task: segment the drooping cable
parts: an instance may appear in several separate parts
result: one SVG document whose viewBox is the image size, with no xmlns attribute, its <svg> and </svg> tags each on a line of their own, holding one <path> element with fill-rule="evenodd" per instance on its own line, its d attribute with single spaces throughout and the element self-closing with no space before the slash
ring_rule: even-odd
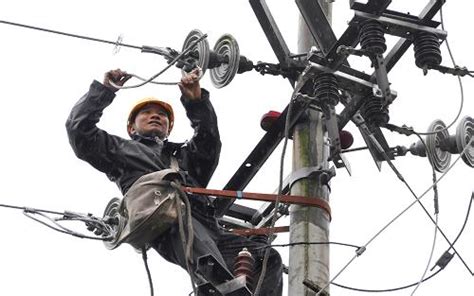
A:
<svg viewBox="0 0 474 296">
<path fill-rule="evenodd" d="M 431 268 L 431 272 L 436 266 L 439 266 L 441 270 L 445 268 L 445 267 L 450 261 L 453 255 L 448 252 L 452 249 L 454 249 L 454 245 L 460 237 L 462 234 L 464 230 L 468 220 L 470 216 L 470 214 L 472 203 L 474 199 L 474 191 L 471 196 L 471 197 L 468 208 L 465 218 L 464 222 L 458 234 L 453 242 L 450 246 L 443 254 L 436 264 Z M 468 269 L 472 277 L 474 274 L 469 268 L 466 264 L 465 265 Z M 442 260 L 444 256 L 445 257 L 449 258 L 446 260 Z"/>
<path fill-rule="evenodd" d="M 464 153 L 466 153 L 470 146 L 474 141 L 473 137 L 461 152 L 452 165 L 442 174 L 438 180 L 434 177 L 432 186 L 428 190 L 424 192 L 422 196 L 419 199 L 417 196 L 409 185 L 390 160 L 385 152 L 382 153 L 384 158 L 397 176 L 405 185 L 415 198 L 415 203 L 417 202 L 422 208 L 425 213 L 429 218 L 432 222 L 432 223 L 436 225 L 436 222 L 429 213 L 425 206 L 421 202 L 420 200 L 432 187 L 435 193 L 435 212 L 439 211 L 438 210 L 437 185 L 442 178 L 448 173 L 455 164 L 461 158 Z M 453 249 L 458 257 L 470 273 L 472 274 L 471 270 L 464 260 L 461 256 L 453 246 Z M 453 245 L 440 227 L 437 225 L 436 227 L 450 246 Z M 373 141 L 374 145 L 378 146 L 379 151 L 384 151 L 380 145 L 373 135 L 370 136 L 371 140 Z M 423 140 L 420 136 L 420 134 L 416 133 L 419 138 L 423 144 L 426 150 L 426 145 Z M 431 157 L 429 157 L 430 161 L 433 164 Z M 429 156 L 431 155 L 428 153 Z"/>
<path fill-rule="evenodd" d="M 464 149 L 452 164 L 448 168 L 438 179 L 435 184 L 430 185 L 418 198 L 415 194 L 415 200 L 392 219 L 373 236 L 372 236 L 364 246 L 357 250 L 355 255 L 349 260 L 347 264 L 342 267 L 336 274 L 315 296 L 321 295 L 334 281 L 336 279 L 341 275 L 356 258 L 364 253 L 369 245 L 382 233 L 412 207 L 417 203 L 420 203 L 420 200 L 435 186 L 446 176 L 457 163 L 461 157 L 467 150 L 471 144 L 474 140 L 474 137 Z M 380 146 L 377 140 L 372 136 L 371 138 L 374 142 L 374 144 Z M 438 229 L 443 235 L 450 245 L 452 245 L 442 231 L 437 227 Z M 456 253 L 460 259 L 462 257 L 456 252 Z M 469 269 L 467 265 L 465 266 Z M 431 215 L 428 216 L 431 217 Z"/>
<path fill-rule="evenodd" d="M 457 76 L 457 77 L 459 84 L 461 96 L 460 106 L 458 110 L 458 112 L 453 121 L 445 127 L 441 129 L 431 132 L 426 132 L 422 133 L 418 132 L 419 135 L 429 135 L 436 134 L 445 130 L 447 130 L 456 123 L 460 116 L 462 112 L 464 104 L 464 90 L 462 81 L 460 76 Z M 452 63 L 454 67 L 457 67 L 452 51 L 449 44 L 448 38 L 446 38 L 445 43 Z M 443 14 L 443 5 L 441 5 L 440 8 L 440 17 L 442 30 L 445 31 L 444 21 Z"/>
<path fill-rule="evenodd" d="M 168 63 L 168 65 L 161 70 L 156 74 L 141 83 L 135 85 L 125 86 L 119 86 L 110 81 L 110 83 L 114 88 L 119 89 L 128 89 L 140 87 L 148 83 L 150 83 L 166 71 L 171 67 L 179 60 L 190 51 L 200 42 L 206 38 L 207 38 L 207 34 L 204 34 L 204 35 L 200 37 L 194 41 L 184 50 L 180 53 Z M 202 73 L 202 71 L 199 72 Z M 202 77 L 201 75 L 200 78 Z"/>
<path fill-rule="evenodd" d="M 332 284 L 338 287 L 354 291 L 371 293 L 392 292 L 401 290 L 413 287 L 420 283 L 415 283 L 394 288 L 378 289 L 373 289 L 359 288 L 351 287 L 337 283 L 333 282 Z M 470 212 L 474 198 L 474 192 L 473 192 L 470 200 L 463 224 L 455 239 L 449 249 L 445 253 L 449 252 L 454 244 L 455 244 L 462 234 L 464 230 L 470 216 Z M 425 282 L 429 280 L 438 274 L 444 269 L 445 265 L 442 265 L 437 271 L 429 276 L 422 281 Z M 438 265 L 434 265 L 430 270 L 431 271 Z"/>
<path fill-rule="evenodd" d="M 439 207 L 439 198 L 438 194 L 437 185 L 433 186 L 434 196 L 434 211 L 436 223 L 435 224 L 435 231 L 431 250 L 428 262 L 421 278 L 413 291 L 412 290 L 411 296 L 412 296 L 423 282 L 426 275 L 428 271 L 433 257 L 436 244 L 437 235 L 438 231 Z M 436 184 L 437 179 L 436 174 L 435 167 L 433 159 L 433 153 L 427 146 L 425 142 L 419 134 L 415 134 L 419 139 L 424 147 L 432 170 L 433 184 Z"/>
<path fill-rule="evenodd" d="M 431 249 L 430 254 L 427 265 L 425 269 L 421 278 L 414 289 L 411 293 L 410 295 L 413 296 L 414 294 L 420 286 L 424 281 L 426 275 L 428 271 L 433 257 L 436 244 L 437 235 L 438 231 L 438 224 L 439 214 L 435 214 L 436 219 L 435 217 L 436 222 L 435 226 L 435 230 L 433 238 L 432 248 Z"/>
<path fill-rule="evenodd" d="M 280 162 L 279 187 L 278 192 L 278 196 L 275 202 L 275 207 L 274 205 L 275 210 L 273 214 L 271 223 L 269 227 L 273 228 L 276 222 L 278 215 L 279 197 L 282 193 L 283 189 L 283 178 L 284 158 L 286 151 L 289 136 L 288 135 L 289 118 L 292 107 L 291 101 L 288 106 L 288 110 L 286 118 L 285 127 L 285 135 L 281 157 Z M 262 269 L 255 289 L 254 296 L 258 296 L 266 273 L 267 265 L 269 258 L 270 248 L 266 248 L 264 256 L 262 263 Z M 267 242 L 269 243 L 272 237 L 272 233 L 269 233 Z"/>
<path fill-rule="evenodd" d="M 186 268 L 188 272 L 190 279 L 191 284 L 194 294 L 197 295 L 197 291 L 195 281 L 195 276 L 190 264 L 193 263 L 192 252 L 194 237 L 194 233 L 192 221 L 191 210 L 191 206 L 187 196 L 185 192 L 181 188 L 181 186 L 178 181 L 174 181 L 169 184 L 178 191 L 179 196 L 176 200 L 176 206 L 178 217 L 178 225 L 180 237 L 183 244 L 183 249 L 185 256 Z M 185 207 L 186 223 L 183 220 L 183 218 L 181 206 L 181 202 L 183 202 Z M 188 236 L 186 239 L 186 233 L 187 232 Z M 185 231 L 185 223 L 187 227 Z"/>
<path fill-rule="evenodd" d="M 254 248 L 257 249 L 269 248 L 278 247 L 288 247 L 300 245 L 336 245 L 354 248 L 357 249 L 361 248 L 360 247 L 360 246 L 344 243 L 334 242 L 329 242 L 296 242 L 285 244 L 272 244 Z"/>
<path fill-rule="evenodd" d="M 107 241 L 113 239 L 112 231 L 109 225 L 102 220 L 91 215 L 85 215 L 68 211 L 64 212 L 60 212 L 24 207 L 2 204 L 0 204 L 0 207 L 2 207 L 22 210 L 25 216 L 49 228 L 62 233 L 81 238 L 96 240 Z M 91 236 L 76 232 L 57 223 L 62 220 L 69 221 L 78 221 L 83 222 L 93 227 L 100 232 L 100 236 Z M 43 213 L 58 215 L 64 217 L 54 219 Z M 52 223 L 52 225 L 35 217 L 32 215 L 38 215 Z"/>
<path fill-rule="evenodd" d="M 150 270 L 148 265 L 147 256 L 147 251 L 146 247 L 144 247 L 141 249 L 142 257 L 146 271 L 149 284 L 150 290 L 150 295 L 153 296 L 154 296 L 154 292 L 153 283 L 151 276 Z"/>
<path fill-rule="evenodd" d="M 96 240 L 105 240 L 104 238 L 100 237 L 94 237 L 86 235 L 81 234 L 71 230 L 63 226 L 58 223 L 53 219 L 46 215 L 40 212 L 35 212 L 23 211 L 24 215 L 29 218 L 49 228 L 59 232 L 77 237 L 82 238 L 84 238 Z M 56 227 L 31 215 L 31 214 L 35 214 L 40 216 L 48 220 L 54 224 L 56 225 Z"/>
<path fill-rule="evenodd" d="M 393 292 L 402 290 L 410 288 L 415 286 L 419 283 L 418 282 L 411 284 L 394 288 L 382 289 L 369 289 L 357 288 L 348 286 L 333 282 L 332 284 L 335 286 L 345 289 L 360 292 L 374 293 Z M 435 276 L 440 273 L 441 269 L 440 269 L 423 280 L 423 282 L 425 282 L 431 279 Z"/>
<path fill-rule="evenodd" d="M 474 192 L 473 192 L 469 203 L 467 212 L 465 218 L 465 220 L 460 231 L 453 242 L 449 249 L 447 251 L 451 250 L 452 249 L 452 245 L 454 245 L 460 237 L 465 228 L 465 227 L 467 224 L 468 219 L 470 215 L 470 212 L 473 200 L 474 200 Z"/>
<path fill-rule="evenodd" d="M 128 74 L 131 76 L 147 83 L 149 83 L 161 85 L 177 85 L 181 82 L 165 82 L 155 81 L 145 78 L 144 78 L 132 73 L 133 74 Z M 199 75 L 198 80 L 202 80 L 201 79 L 203 76 L 203 71 L 198 67 L 195 68 L 199 68 Z M 118 87 L 123 89 L 125 87 L 122 87 L 118 86 Z M 115 87 L 113 83 L 112 83 L 114 87 Z M 125 88 L 129 88 L 131 87 L 127 87 Z"/>
<path fill-rule="evenodd" d="M 278 218 L 278 209 L 280 201 L 280 198 L 279 198 L 283 191 L 284 173 L 284 160 L 286 152 L 287 145 L 290 135 L 289 136 L 290 128 L 290 118 L 293 105 L 293 100 L 295 100 L 300 90 L 306 82 L 308 78 L 302 73 L 299 79 L 296 84 L 289 103 L 285 120 L 284 139 L 280 162 L 279 179 L 278 196 L 276 199 L 274 208 L 276 209 L 273 214 L 271 223 L 270 228 L 273 228 Z M 262 263 L 262 269 L 254 292 L 254 296 L 258 296 L 265 276 L 270 252 L 270 248 L 266 248 L 264 256 Z M 268 245 L 272 237 L 274 233 L 269 233 L 268 238 Z"/>
</svg>

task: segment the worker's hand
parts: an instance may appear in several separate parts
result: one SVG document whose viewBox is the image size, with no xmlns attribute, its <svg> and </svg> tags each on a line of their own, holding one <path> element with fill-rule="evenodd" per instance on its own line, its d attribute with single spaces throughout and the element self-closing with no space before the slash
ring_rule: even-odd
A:
<svg viewBox="0 0 474 296">
<path fill-rule="evenodd" d="M 179 81 L 178 85 L 181 91 L 182 95 L 190 100 L 197 100 L 201 98 L 201 89 L 199 81 L 200 77 L 200 69 L 196 68 L 182 77 L 180 83 Z"/>
<path fill-rule="evenodd" d="M 114 86 L 115 85 L 118 86 L 123 86 L 125 82 L 129 80 L 132 76 L 124 71 L 120 70 L 121 69 L 117 69 L 115 70 L 111 70 L 105 73 L 104 76 L 103 85 L 105 86 L 114 92 L 115 92 L 119 89 Z M 114 84 L 113 86 L 112 83 Z"/>
</svg>

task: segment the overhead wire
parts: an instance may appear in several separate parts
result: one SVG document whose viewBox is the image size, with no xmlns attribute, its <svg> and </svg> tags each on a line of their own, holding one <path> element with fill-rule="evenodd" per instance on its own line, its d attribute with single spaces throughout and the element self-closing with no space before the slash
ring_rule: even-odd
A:
<svg viewBox="0 0 474 296">
<path fill-rule="evenodd" d="M 120 42 L 121 38 L 117 39 L 117 41 L 113 41 L 70 33 L 49 29 L 23 24 L 2 20 L 0 20 L 0 23 L 35 30 L 56 34 L 80 39 L 102 43 L 114 45 L 117 47 L 121 46 L 136 49 L 143 50 L 143 46 L 138 46 L 124 43 Z M 142 77 L 135 74 L 129 74 L 133 77 L 139 80 L 143 81 L 143 83 L 137 85 L 124 87 L 116 85 L 111 82 L 111 85 L 118 89 L 122 89 L 135 88 L 150 83 L 161 85 L 176 85 L 180 82 L 166 82 L 152 81 L 155 79 L 177 62 L 181 58 L 200 41 L 207 37 L 206 33 L 205 35 L 199 38 L 194 42 L 184 51 L 171 61 L 170 61 L 168 66 L 163 69 L 157 74 L 148 79 Z"/>
<path fill-rule="evenodd" d="M 194 41 L 186 48 L 168 63 L 168 65 L 166 66 L 156 74 L 141 83 L 135 85 L 125 86 L 121 86 L 114 84 L 111 80 L 110 83 L 114 88 L 119 89 L 128 89 L 140 87 L 146 84 L 151 82 L 162 74 L 166 71 L 171 67 L 179 60 L 190 51 L 200 42 L 206 38 L 207 38 L 207 34 L 204 34 L 204 35 L 200 37 Z M 199 70 L 200 76 L 199 74 L 199 79 L 203 78 L 202 77 L 202 72 L 203 71 Z M 136 75 L 133 76 L 137 77 Z"/>
<path fill-rule="evenodd" d="M 63 32 L 46 29 L 25 25 L 4 21 L 0 21 L 2 23 L 33 29 L 39 30 L 52 33 L 73 37 L 94 41 L 99 42 L 111 44 L 123 46 L 132 48 L 141 49 L 141 47 L 131 45 L 127 44 L 109 41 L 101 39 L 94 38 L 73 34 L 65 33 Z M 454 121 L 444 129 L 446 129 L 450 127 L 456 122 L 459 117 L 461 113 L 464 99 L 464 95 L 462 83 L 460 77 L 458 77 L 460 85 L 461 91 L 461 107 Z M 177 82 L 162 82 L 150 81 L 158 77 L 162 73 L 171 67 L 172 63 L 170 65 L 155 76 L 147 81 L 146 83 L 150 83 L 163 84 L 168 85 L 177 84 Z M 283 149 L 281 171 L 283 170 L 283 159 L 286 148 L 288 138 L 285 136 L 284 149 Z M 454 59 L 453 57 L 447 39 L 446 41 L 447 47 L 454 65 L 455 65 Z M 442 9 L 440 9 L 441 17 L 441 24 L 444 31 L 444 26 L 442 13 Z M 440 130 L 434 132 L 428 133 L 417 133 L 422 135 L 433 134 L 440 132 Z M 460 237 L 458 236 L 454 242 L 450 246 L 450 250 L 456 241 Z M 137 79 L 144 80 L 144 79 L 136 75 L 134 75 Z M 287 116 L 287 123 L 290 111 L 290 110 L 289 108 Z M 285 135 L 288 134 L 285 129 Z M 144 83 L 139 85 L 140 86 L 146 84 Z M 470 71 L 470 73 L 474 73 L 474 71 Z M 276 204 L 279 202 L 277 198 Z M 37 222 L 43 223 L 41 220 Z M 461 233 L 464 229 L 464 224 Z M 423 195 L 418 198 L 421 199 Z M 451 167 L 448 169 L 451 169 L 452 165 Z M 282 175 L 282 171 L 281 173 L 280 175 Z M 468 147 L 469 145 L 465 146 Z M 49 227 L 51 226 L 46 225 Z M 467 217 L 466 220 L 467 223 Z M 139 86 L 134 86 L 137 87 Z M 352 150 L 355 151 L 357 150 Z M 471 201 L 472 203 L 472 198 Z M 279 245 L 274 245 L 277 246 Z"/>
<path fill-rule="evenodd" d="M 449 253 L 450 249 L 454 249 L 454 244 L 455 244 L 462 234 L 464 230 L 468 220 L 470 216 L 470 214 L 472 203 L 474 199 L 474 192 L 473 192 L 469 203 L 468 208 L 463 225 L 462 225 L 461 229 L 452 244 L 450 244 L 450 247 L 446 250 L 442 256 L 442 257 L 446 254 L 450 254 L 450 258 L 451 257 L 454 256 Z M 435 266 L 431 267 L 431 271 L 437 266 L 438 266 L 442 269 L 450 262 L 448 261 L 445 263 L 441 264 L 438 259 L 438 261 Z M 468 267 L 469 273 L 470 271 L 471 276 L 474 276 L 474 274 Z"/>
<path fill-rule="evenodd" d="M 101 219 L 94 217 L 91 215 L 87 215 L 71 212 L 61 212 L 39 209 L 9 205 L 4 204 L 0 204 L 0 207 L 24 210 L 23 211 L 24 215 L 29 218 L 49 228 L 62 233 L 81 238 L 96 240 L 107 241 L 113 239 L 112 232 L 110 226 Z M 71 221 L 79 221 L 91 226 L 101 231 L 101 236 L 90 236 L 72 230 L 57 223 L 62 220 Z M 45 213 L 63 216 L 63 218 L 58 218 L 54 219 L 43 213 Z M 38 215 L 52 223 L 51 225 L 40 219 L 33 216 L 34 215 Z"/>
<path fill-rule="evenodd" d="M 434 236 L 433 237 L 433 241 L 429 257 L 428 262 L 424 271 L 421 277 L 413 291 L 412 291 L 410 295 L 413 296 L 414 294 L 424 281 L 426 275 L 428 271 L 433 257 L 436 244 L 438 229 L 438 224 L 439 214 L 435 214 L 435 220 L 436 220 Z"/>
<path fill-rule="evenodd" d="M 419 282 L 414 283 L 394 288 L 376 289 L 358 288 L 340 284 L 335 282 L 331 283 L 338 287 L 354 291 L 372 293 L 392 292 L 402 290 L 413 287 L 419 284 Z M 467 211 L 464 220 L 463 224 L 455 239 L 452 244 L 453 245 L 455 244 L 462 234 L 469 219 L 471 210 L 472 204 L 474 200 L 474 191 L 471 196 Z M 423 283 L 431 279 L 438 274 L 443 270 L 445 266 L 441 266 L 438 270 L 426 278 L 423 279 Z M 437 265 L 436 265 L 430 269 L 432 272 Z M 445 253 L 451 251 L 451 245 L 450 247 Z"/>
<path fill-rule="evenodd" d="M 344 285 L 334 282 L 331 283 L 331 284 L 340 288 L 359 292 L 376 293 L 393 292 L 402 290 L 410 288 L 415 286 L 419 284 L 417 282 L 407 285 L 394 288 L 382 289 L 371 289 L 357 288 Z M 441 268 L 422 281 L 425 282 L 431 279 L 441 272 Z"/>
<path fill-rule="evenodd" d="M 285 244 L 272 244 L 254 248 L 257 249 L 270 248 L 277 247 L 288 247 L 300 245 L 336 245 L 354 248 L 359 250 L 360 246 L 345 243 L 333 242 L 327 241 L 329 242 L 296 242 Z"/>
<path fill-rule="evenodd" d="M 165 71 L 169 69 L 169 67 L 166 68 L 166 69 L 158 74 L 153 78 L 144 78 L 132 73 L 129 74 L 130 76 L 142 81 L 146 83 L 149 83 L 161 85 L 177 85 L 181 82 L 167 82 L 153 81 L 153 79 L 155 79 Z M 138 87 L 143 85 L 132 86 L 128 86 L 124 87 L 125 86 L 119 86 L 111 82 L 112 86 L 118 89 L 124 89 Z M 203 72 L 201 68 L 197 66 L 197 67 L 194 68 L 199 68 L 199 76 L 196 80 L 201 80 L 203 76 Z"/>
<path fill-rule="evenodd" d="M 433 186 L 434 198 L 434 213 L 436 218 L 435 229 L 432 246 L 427 265 L 418 283 L 413 291 L 412 290 L 411 296 L 415 295 L 414 294 L 423 282 L 426 275 L 428 271 L 433 257 L 436 244 L 438 230 L 439 212 L 439 198 L 438 194 L 437 185 Z M 430 151 L 422 137 L 418 134 L 416 134 L 423 146 L 426 152 L 427 157 L 432 171 L 433 184 L 436 184 L 437 178 L 435 169 L 435 165 L 433 159 L 433 151 Z"/>
<path fill-rule="evenodd" d="M 103 43 L 110 44 L 117 46 L 121 46 L 131 48 L 138 49 L 142 50 L 142 47 L 124 43 L 118 41 L 112 41 L 81 35 L 64 32 L 55 30 L 48 29 L 35 26 L 27 25 L 8 21 L 2 20 L 0 20 L 0 24 L 1 23 L 14 26 L 36 30 L 45 32 L 57 34 L 65 36 L 77 38 L 91 41 Z"/>
<path fill-rule="evenodd" d="M 457 122 L 462 112 L 464 105 L 464 90 L 462 81 L 461 77 L 457 76 L 458 81 L 460 89 L 461 97 L 460 105 L 457 114 L 452 122 L 445 127 L 432 132 L 418 132 L 419 135 L 431 135 L 439 133 L 449 129 L 451 127 Z M 454 67 L 457 67 L 455 59 L 450 46 L 449 43 L 447 36 L 445 40 L 445 41 L 448 52 L 452 63 Z M 443 12 L 443 5 L 441 5 L 440 8 L 440 17 L 442 30 L 445 31 Z"/>
<path fill-rule="evenodd" d="M 424 192 L 422 196 L 419 199 L 417 196 L 409 185 L 400 173 L 396 168 L 388 157 L 385 152 L 381 153 L 391 168 L 398 177 L 405 185 L 409 190 L 415 198 L 415 203 L 417 202 L 422 208 L 425 213 L 436 226 L 436 222 L 429 213 L 425 206 L 421 203 L 420 199 L 430 190 L 433 188 L 435 191 L 435 212 L 439 211 L 438 210 L 437 205 L 437 192 L 436 187 L 439 182 L 451 169 L 459 160 L 462 156 L 468 150 L 470 145 L 474 142 L 474 138 L 471 138 L 469 142 L 461 152 L 454 162 L 441 176 L 438 180 L 433 179 L 433 183 L 428 190 Z M 456 254 L 471 274 L 472 273 L 469 267 L 454 247 L 453 248 Z M 443 231 L 438 225 L 437 228 L 444 238 L 449 245 L 453 245 L 452 244 Z M 384 151 L 376 139 L 371 135 L 371 139 L 378 148 L 382 150 L 379 151 Z M 417 134 L 420 139 L 426 148 L 426 146 L 422 138 Z M 429 162 L 432 162 L 431 158 Z"/>
<path fill-rule="evenodd" d="M 366 244 L 356 251 L 356 253 L 336 274 L 332 278 L 315 296 L 321 295 L 334 281 L 336 279 L 345 271 L 354 260 L 365 252 L 367 248 L 375 239 L 404 214 L 412 207 L 417 203 L 421 203 L 420 200 L 435 186 L 446 176 L 457 163 L 463 154 L 466 152 L 470 145 L 474 140 L 474 138 L 472 138 L 469 143 L 460 154 L 456 159 L 448 168 L 438 179 L 435 183 L 430 186 L 418 197 L 415 194 L 415 200 L 398 214 L 393 218 L 374 235 L 368 240 Z M 377 140 L 371 135 L 370 140 L 371 138 L 375 145 L 380 146 Z M 446 236 L 444 236 L 448 243 L 452 246 Z M 437 227 L 439 231 L 443 234 L 443 232 Z M 461 258 L 459 254 L 456 252 L 459 258 Z M 413 193 L 410 186 L 409 190 Z M 431 215 L 428 216 L 432 219 Z M 396 174 L 399 175 L 398 171 Z M 453 250 L 455 250 L 454 247 L 453 245 Z M 388 163 L 391 164 L 391 161 Z"/>
</svg>

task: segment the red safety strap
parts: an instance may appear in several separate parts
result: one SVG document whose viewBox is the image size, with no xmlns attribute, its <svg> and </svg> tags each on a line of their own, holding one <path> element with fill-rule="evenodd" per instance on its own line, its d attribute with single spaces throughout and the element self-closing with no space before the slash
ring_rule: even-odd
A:
<svg viewBox="0 0 474 296">
<path fill-rule="evenodd" d="M 274 228 L 267 227 L 261 228 L 241 229 L 243 228 L 237 229 L 232 229 L 231 232 L 234 233 L 244 236 L 261 235 L 266 235 L 275 233 L 288 232 L 289 230 L 289 226 L 280 226 L 276 227 L 272 227 Z"/>
<path fill-rule="evenodd" d="M 290 195 L 265 194 L 261 193 L 253 193 L 240 191 L 224 190 L 218 190 L 202 188 L 188 187 L 183 187 L 183 191 L 187 193 L 196 194 L 209 195 L 213 196 L 237 199 L 244 199 L 251 200 L 272 202 L 276 202 L 278 196 L 281 203 L 302 205 L 307 206 L 317 207 L 322 209 L 326 212 L 329 217 L 329 220 L 331 220 L 331 209 L 329 203 L 325 200 L 321 198 L 317 197 L 313 197 Z"/>
</svg>

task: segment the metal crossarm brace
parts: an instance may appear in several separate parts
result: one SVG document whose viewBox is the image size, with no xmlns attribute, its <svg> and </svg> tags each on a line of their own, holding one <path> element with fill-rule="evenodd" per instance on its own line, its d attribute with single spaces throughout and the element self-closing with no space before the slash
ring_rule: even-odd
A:
<svg viewBox="0 0 474 296">
<path fill-rule="evenodd" d="M 226 185 L 224 186 L 224 190 L 243 190 L 256 174 L 261 167 L 278 145 L 284 137 L 284 130 L 288 106 L 287 106 L 276 121 L 272 125 L 270 129 L 263 137 Z M 297 120 L 306 108 L 304 103 L 299 101 L 294 101 L 292 108 L 292 116 L 290 119 L 290 130 L 297 121 Z M 219 217 L 226 213 L 230 208 L 234 201 L 232 200 L 216 200 L 214 204 L 215 204 L 217 210 L 216 214 Z M 247 221 L 251 219 L 251 217 L 247 217 L 249 218 Z"/>
<path fill-rule="evenodd" d="M 224 189 L 241 190 L 247 185 L 280 142 L 283 137 L 282 133 L 287 108 L 285 110 L 269 132 L 267 132 L 224 188 Z M 343 75 L 348 75 L 373 84 L 375 80 L 375 73 L 370 76 L 348 67 L 344 56 L 337 54 L 337 48 L 341 45 L 356 47 L 359 39 L 357 26 L 349 26 L 340 38 L 332 46 L 328 54 L 324 58 L 314 55 L 309 59 L 321 65 L 325 65 L 333 69 L 339 69 Z M 264 0 L 249 0 L 252 7 L 279 61 L 282 66 L 290 66 L 293 62 L 290 57 L 290 52 Z M 385 12 L 398 19 L 407 17 L 387 10 L 391 0 L 370 0 L 365 4 L 351 0 L 351 8 L 365 12 L 369 12 L 379 16 Z M 354 94 L 351 101 L 347 103 L 344 109 L 338 117 L 338 125 L 341 130 L 354 116 L 362 104 L 365 97 L 371 94 L 366 86 L 358 95 Z M 216 200 L 217 213 L 219 217 L 225 214 L 240 218 L 246 221 L 250 221 L 249 213 L 254 211 L 249 210 L 243 213 L 243 209 L 248 209 L 242 206 L 233 205 L 234 200 Z M 389 72 L 411 44 L 411 40 L 402 38 L 389 53 L 385 59 L 386 71 Z M 436 22 L 430 21 L 446 0 L 431 0 L 418 18 L 427 26 L 435 26 Z M 325 29 L 324 27 L 314 30 L 314 25 L 304 17 L 314 36 L 318 36 L 321 48 L 325 48 L 332 37 L 320 36 Z M 379 127 L 370 128 L 384 147 L 386 142 Z M 298 5 L 311 5 L 305 0 L 295 0 Z M 372 154 L 377 162 L 378 157 Z M 295 82 L 290 79 L 291 84 Z"/>
<path fill-rule="evenodd" d="M 295 0 L 296 3 L 308 27 L 316 43 L 319 50 L 325 55 L 329 52 L 331 48 L 337 41 L 337 39 L 325 14 L 319 2 L 312 0 Z"/>
<path fill-rule="evenodd" d="M 386 26 L 384 27 L 387 34 L 413 40 L 413 37 L 417 32 L 422 31 L 435 34 L 440 40 L 446 39 L 447 35 L 446 31 L 436 29 L 440 22 L 430 21 L 425 21 L 426 24 L 420 24 L 420 20 L 418 18 L 414 19 L 408 15 L 402 18 L 402 14 L 395 15 L 391 15 L 388 13 L 380 16 L 360 11 L 355 11 L 355 16 L 349 24 L 351 26 L 357 26 L 367 20 L 375 20 Z"/>
<path fill-rule="evenodd" d="M 357 27 L 352 26 L 348 26 L 346 30 L 342 35 L 332 47 L 330 51 L 326 56 L 326 60 L 329 62 L 329 67 L 333 69 L 337 69 L 340 65 L 344 63 L 345 57 L 338 54 L 337 49 L 342 45 L 353 47 L 355 47 L 359 40 L 359 31 Z M 364 6 L 371 11 L 375 11 L 379 13 L 383 12 L 390 4 L 393 1 L 389 0 L 369 0 Z M 357 5 L 364 5 L 355 1 L 351 1 L 351 8 L 357 3 Z"/>
<path fill-rule="evenodd" d="M 282 35 L 267 5 L 265 0 L 249 0 L 249 2 L 274 52 L 282 68 L 287 68 L 291 65 L 290 52 L 288 47 L 284 40 Z M 291 84 L 294 84 L 294 79 L 289 78 Z"/>
<path fill-rule="evenodd" d="M 385 63 L 386 71 L 388 74 L 391 70 L 403 55 L 413 42 L 409 39 L 401 38 L 385 57 Z M 363 102 L 366 96 L 354 96 L 351 101 L 342 111 L 339 116 L 339 126 L 342 128 L 349 122 L 359 109 Z M 423 21 L 427 21 L 432 19 L 440 9 L 445 2 L 445 0 L 431 0 L 421 13 L 418 18 Z M 376 79 L 376 73 L 374 72 L 371 76 L 369 80 L 374 82 Z M 356 6 L 357 10 L 362 10 L 361 5 Z M 346 31 L 350 30 L 351 26 L 350 25 Z M 343 39 L 342 36 L 339 40 Z"/>
<path fill-rule="evenodd" d="M 391 70 L 399 60 L 408 49 L 412 43 L 410 39 L 401 38 L 386 56 L 385 61 L 387 72 Z M 431 0 L 418 17 L 420 19 L 425 21 L 432 19 L 441 8 L 445 1 L 446 0 Z"/>
</svg>

